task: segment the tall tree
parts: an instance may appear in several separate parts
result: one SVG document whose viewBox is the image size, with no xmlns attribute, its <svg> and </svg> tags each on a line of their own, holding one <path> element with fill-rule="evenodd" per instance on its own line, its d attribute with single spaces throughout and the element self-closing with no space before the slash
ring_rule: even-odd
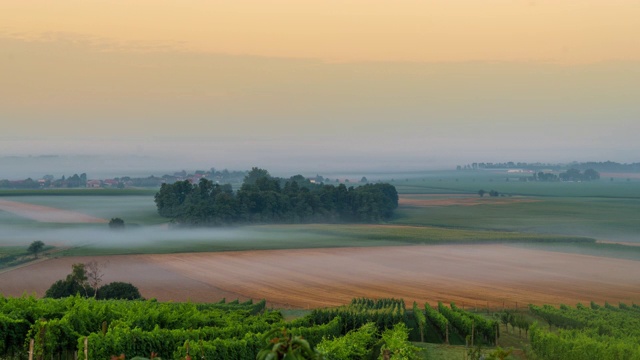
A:
<svg viewBox="0 0 640 360">
<path fill-rule="evenodd" d="M 86 274 L 88 284 L 89 284 L 94 291 L 94 298 L 96 297 L 100 284 L 104 275 L 104 268 L 106 267 L 106 263 L 98 263 L 95 259 L 85 264 Z"/>
</svg>

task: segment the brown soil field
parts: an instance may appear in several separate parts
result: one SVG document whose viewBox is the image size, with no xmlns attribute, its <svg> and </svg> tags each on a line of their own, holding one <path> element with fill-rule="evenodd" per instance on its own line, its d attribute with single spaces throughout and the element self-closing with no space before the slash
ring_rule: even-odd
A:
<svg viewBox="0 0 640 360">
<path fill-rule="evenodd" d="M 10 212 L 19 216 L 31 219 L 39 222 L 56 223 L 106 223 L 107 220 L 76 212 L 50 207 L 0 199 L 0 210 Z"/>
<path fill-rule="evenodd" d="M 108 261 L 103 282 L 120 281 L 131 282 L 139 288 L 144 297 L 165 301 L 217 301 L 224 297 L 228 299 L 267 299 L 271 307 L 310 308 L 345 304 L 355 297 L 390 297 L 403 298 L 409 304 L 414 301 L 422 302 L 453 301 L 465 307 L 514 307 L 529 304 L 573 304 L 580 302 L 640 303 L 640 262 L 602 257 L 557 253 L 491 244 L 487 245 L 446 245 L 361 248 L 284 250 L 156 255 L 131 255 L 91 258 L 85 257 L 52 259 L 0 274 L 0 292 L 7 296 L 19 296 L 25 292 L 40 295 L 56 280 L 64 278 L 71 270 L 71 264 L 91 260 Z"/>
<path fill-rule="evenodd" d="M 485 204 L 496 205 L 500 205 L 509 204 L 517 202 L 536 202 L 537 200 L 521 197 L 490 197 L 488 196 L 484 197 L 454 194 L 438 194 L 441 196 L 435 196 L 431 194 L 426 195 L 420 194 L 404 194 L 399 196 L 399 205 L 418 207 L 443 206 L 472 206 Z"/>
</svg>

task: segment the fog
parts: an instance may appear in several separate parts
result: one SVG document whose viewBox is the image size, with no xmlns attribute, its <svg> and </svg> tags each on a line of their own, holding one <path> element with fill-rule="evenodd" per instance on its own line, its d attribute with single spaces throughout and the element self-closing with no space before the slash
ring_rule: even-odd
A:
<svg viewBox="0 0 640 360">
<path fill-rule="evenodd" d="M 637 61 L 564 65 L 540 62 L 453 62 L 449 63 L 381 62 L 332 63 L 314 59 L 284 58 L 209 53 L 117 50 L 100 42 L 57 34 L 30 41 L 0 34 L 0 47 L 7 56 L 0 56 L 4 82 L 0 82 L 0 178 L 40 176 L 44 173 L 83 173 L 114 176 L 216 167 L 241 170 L 257 166 L 276 172 L 412 171 L 426 169 L 454 169 L 455 165 L 476 162 L 545 162 L 598 161 L 637 162 L 640 149 L 635 135 L 640 131 L 638 95 L 640 80 Z M 24 160 L 41 155 L 57 155 L 66 159 Z M 18 160 L 1 159 L 7 156 L 20 156 Z"/>
<path fill-rule="evenodd" d="M 197 229 L 169 228 L 165 225 L 161 226 L 130 227 L 123 230 L 111 230 L 106 228 L 47 228 L 47 229 L 16 227 L 3 225 L 0 237 L 1 245 L 14 246 L 27 246 L 32 242 L 38 240 L 42 241 L 47 245 L 59 247 L 76 247 L 81 248 L 85 246 L 104 249 L 108 252 L 112 250 L 116 253 L 157 252 L 163 253 L 170 248 L 171 252 L 213 250 L 240 250 L 277 248 L 281 246 L 285 248 L 305 247 L 305 241 L 321 240 L 327 236 L 292 230 L 274 230 L 247 227 L 237 228 L 203 228 Z M 309 247 L 317 247 L 317 243 L 311 242 Z"/>
</svg>

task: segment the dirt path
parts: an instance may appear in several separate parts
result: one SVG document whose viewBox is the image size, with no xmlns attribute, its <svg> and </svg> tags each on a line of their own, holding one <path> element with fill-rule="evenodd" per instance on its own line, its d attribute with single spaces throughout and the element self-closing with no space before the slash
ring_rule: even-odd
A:
<svg viewBox="0 0 640 360">
<path fill-rule="evenodd" d="M 0 210 L 10 212 L 19 216 L 31 219 L 39 222 L 56 223 L 106 223 L 107 220 L 77 212 L 50 207 L 0 199 Z"/>
<path fill-rule="evenodd" d="M 515 307 L 516 302 L 521 306 L 531 303 L 566 304 L 597 302 L 640 302 L 640 262 L 600 257 L 558 253 L 496 245 L 444 245 L 436 246 L 285 250 L 156 255 L 134 255 L 97 258 L 64 258 L 54 259 L 0 274 L 0 293 L 17 296 L 24 292 L 42 294 L 56 280 L 64 278 L 71 270 L 71 264 L 90 260 L 109 261 L 104 282 L 121 281 L 130 282 L 139 287 L 143 296 L 164 301 L 216 301 L 224 297 L 228 299 L 267 299 L 272 306 L 307 308 L 345 304 L 355 297 L 402 297 L 409 304 L 415 300 L 421 302 L 453 301 L 464 306 Z"/>
</svg>

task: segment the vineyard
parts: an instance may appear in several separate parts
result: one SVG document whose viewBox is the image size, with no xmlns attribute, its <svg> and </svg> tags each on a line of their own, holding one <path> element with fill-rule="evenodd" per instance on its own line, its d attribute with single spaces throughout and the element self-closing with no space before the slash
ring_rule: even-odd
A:
<svg viewBox="0 0 640 360">
<path fill-rule="evenodd" d="M 385 351 L 391 354 L 408 354 L 409 358 L 420 358 L 420 353 L 409 341 L 457 345 L 493 347 L 501 343 L 500 322 L 504 323 L 506 332 L 510 324 L 514 335 L 516 327 L 529 333 L 531 351 L 540 359 L 640 359 L 640 306 L 621 304 L 617 307 L 610 304 L 572 307 L 532 306 L 519 312 L 507 310 L 492 314 L 463 310 L 453 303 L 446 305 L 440 302 L 437 307 L 414 302 L 411 309 L 407 309 L 402 299 L 353 299 L 349 305 L 334 308 L 314 309 L 303 316 L 286 322 L 281 312 L 267 309 L 265 301 L 202 303 L 164 303 L 153 300 L 141 301 L 97 300 L 76 296 L 63 299 L 40 299 L 25 296 L 18 298 L 0 297 L 0 359 L 27 359 L 31 350 L 34 359 L 107 359 L 117 356 L 171 359 L 255 359 L 270 342 L 269 335 L 283 333 L 277 337 L 300 337 L 327 359 L 376 359 Z M 538 319 L 538 324 L 531 324 L 525 317 Z"/>
<path fill-rule="evenodd" d="M 579 304 L 574 308 L 562 305 L 559 309 L 549 306 L 530 306 L 530 312 L 545 320 L 555 331 L 546 331 L 536 324 L 530 328 L 530 335 L 531 347 L 536 354 L 543 359 L 553 360 L 590 359 L 616 359 L 635 360 L 640 359 L 640 306 L 634 304 L 630 306 L 622 303 L 617 307 L 606 303 L 603 307 L 593 303 L 589 307 Z"/>
</svg>

